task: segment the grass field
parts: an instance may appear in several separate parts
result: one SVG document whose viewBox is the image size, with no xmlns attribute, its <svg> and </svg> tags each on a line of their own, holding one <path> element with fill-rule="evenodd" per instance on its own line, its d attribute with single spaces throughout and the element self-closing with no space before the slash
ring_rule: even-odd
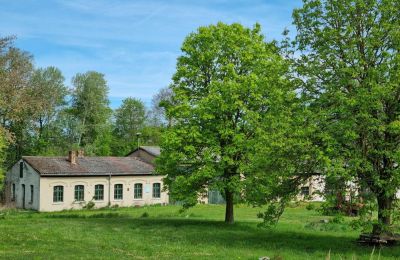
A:
<svg viewBox="0 0 400 260">
<path fill-rule="evenodd" d="M 330 251 L 330 259 L 400 259 L 400 246 L 376 248 L 372 256 L 372 248 L 357 245 L 355 241 L 360 231 L 354 231 L 345 224 L 321 223 L 321 219 L 329 219 L 314 210 L 307 210 L 303 207 L 288 208 L 275 229 L 268 230 L 257 227 L 258 220 L 255 215 L 260 210 L 238 205 L 235 209 L 236 225 L 227 225 L 223 223 L 224 209 L 223 205 L 200 205 L 183 213 L 179 213 L 180 206 L 158 206 L 135 208 L 106 209 L 87 211 L 67 211 L 55 213 L 42 213 L 15 211 L 0 211 L 0 258 L 6 259 L 112 259 L 257 259 L 262 256 L 268 256 L 272 259 L 325 259 Z"/>
</svg>

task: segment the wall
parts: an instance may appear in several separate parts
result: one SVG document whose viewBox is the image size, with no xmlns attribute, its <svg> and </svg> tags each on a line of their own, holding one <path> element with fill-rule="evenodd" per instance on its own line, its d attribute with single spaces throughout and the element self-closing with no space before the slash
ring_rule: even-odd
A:
<svg viewBox="0 0 400 260">
<path fill-rule="evenodd" d="M 94 203 L 96 208 L 108 206 L 109 201 L 111 206 L 116 205 L 123 207 L 148 205 L 149 204 L 168 204 L 169 200 L 168 193 L 162 191 L 163 184 L 162 180 L 162 176 L 111 176 L 111 181 L 109 181 L 109 176 L 79 177 L 42 177 L 40 181 L 41 189 L 40 194 L 41 196 L 40 211 L 56 211 L 68 209 L 80 209 L 88 202 L 92 200 Z M 64 186 L 64 202 L 53 202 L 53 188 L 58 185 Z M 92 199 L 94 195 L 95 184 L 104 184 L 104 201 L 93 201 Z M 74 193 L 75 185 L 84 185 L 84 198 L 85 202 L 75 202 L 74 197 Z M 134 183 L 143 183 L 143 199 L 134 199 Z M 123 184 L 123 200 L 114 200 L 114 184 Z M 152 198 L 152 184 L 157 182 L 161 184 L 161 198 Z M 112 182 L 110 187 L 108 182 Z M 111 192 L 109 194 L 109 186 Z"/>
<path fill-rule="evenodd" d="M 23 208 L 24 205 L 23 200 L 23 190 L 22 185 L 25 185 L 25 209 L 29 209 L 38 210 L 40 206 L 39 196 L 40 186 L 40 179 L 39 175 L 30 165 L 20 160 L 7 172 L 6 177 L 6 190 L 5 194 L 6 200 L 6 206 L 12 207 Z M 23 178 L 20 178 L 20 162 L 24 163 L 23 172 Z M 15 184 L 15 200 L 13 200 L 12 195 L 12 184 Z M 33 185 L 33 197 L 31 200 L 31 185 Z"/>
<path fill-rule="evenodd" d="M 307 197 L 301 194 L 300 193 L 297 197 L 298 200 L 317 201 L 325 201 L 324 197 L 320 194 L 317 193 L 323 193 L 325 189 L 325 181 L 324 176 L 313 176 L 303 185 L 300 187 L 309 187 L 309 192 L 310 196 Z"/>
</svg>

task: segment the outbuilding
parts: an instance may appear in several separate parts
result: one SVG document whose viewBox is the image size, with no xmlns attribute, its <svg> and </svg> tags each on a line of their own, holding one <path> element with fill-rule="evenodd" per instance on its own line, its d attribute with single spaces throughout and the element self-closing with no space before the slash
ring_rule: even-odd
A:
<svg viewBox="0 0 400 260">
<path fill-rule="evenodd" d="M 6 173 L 6 190 L 5 194 L 6 204 L 11 207 L 44 211 L 56 211 L 72 209 L 80 209 L 86 206 L 89 202 L 93 202 L 96 208 L 118 205 L 123 207 L 156 204 L 167 204 L 169 200 L 168 192 L 163 191 L 163 176 L 154 174 L 154 165 L 149 161 L 138 156 L 116 157 L 85 157 L 82 152 L 71 151 L 67 157 L 24 156 Z"/>
</svg>

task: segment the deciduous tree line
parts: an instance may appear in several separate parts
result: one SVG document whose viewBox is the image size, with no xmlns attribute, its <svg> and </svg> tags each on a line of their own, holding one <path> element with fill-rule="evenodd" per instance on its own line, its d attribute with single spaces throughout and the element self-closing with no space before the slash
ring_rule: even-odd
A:
<svg viewBox="0 0 400 260">
<path fill-rule="evenodd" d="M 168 97 L 168 90 L 163 90 L 154 97 L 152 108 L 147 109 L 141 100 L 134 98 L 127 98 L 123 100 L 121 106 L 113 111 L 109 105 L 108 93 L 109 88 L 103 74 L 93 71 L 76 74 L 72 80 L 72 86 L 68 87 L 60 70 L 54 67 L 40 68 L 34 68 L 32 55 L 14 46 L 13 37 L 2 37 L 0 41 L 0 126 L 1 134 L 0 145 L 4 167 L 8 167 L 23 155 L 66 155 L 68 150 L 80 147 L 89 155 L 125 155 L 137 146 L 137 133 L 141 133 L 141 144 L 158 144 L 161 129 L 166 124 L 162 109 L 157 106 L 164 97 Z"/>
</svg>

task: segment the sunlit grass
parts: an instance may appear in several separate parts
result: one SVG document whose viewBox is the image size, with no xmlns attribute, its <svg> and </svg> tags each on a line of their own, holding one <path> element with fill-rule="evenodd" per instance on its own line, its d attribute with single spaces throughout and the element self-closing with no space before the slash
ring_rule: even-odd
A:
<svg viewBox="0 0 400 260">
<path fill-rule="evenodd" d="M 256 226 L 260 221 L 256 216 L 260 209 L 240 205 L 235 208 L 236 223 L 232 225 L 223 224 L 224 205 L 199 205 L 181 214 L 179 206 L 159 206 L 136 208 L 126 208 L 74 211 L 66 211 L 54 213 L 44 213 L 13 211 L 0 212 L 0 258 L 16 259 L 83 258 L 94 258 L 113 259 L 122 258 L 143 259 L 257 259 L 262 256 L 268 256 L 272 259 L 325 259 L 330 251 L 330 259 L 370 259 L 372 248 L 358 245 L 355 241 L 359 233 L 348 226 L 350 219 L 346 218 L 345 223 L 322 223 L 321 219 L 328 219 L 332 217 L 322 216 L 314 210 L 307 210 L 303 207 L 288 208 L 276 228 L 267 230 Z M 400 259 L 400 247 L 385 248 L 375 250 L 372 259 L 378 259 L 378 252 L 381 259 Z"/>
</svg>

